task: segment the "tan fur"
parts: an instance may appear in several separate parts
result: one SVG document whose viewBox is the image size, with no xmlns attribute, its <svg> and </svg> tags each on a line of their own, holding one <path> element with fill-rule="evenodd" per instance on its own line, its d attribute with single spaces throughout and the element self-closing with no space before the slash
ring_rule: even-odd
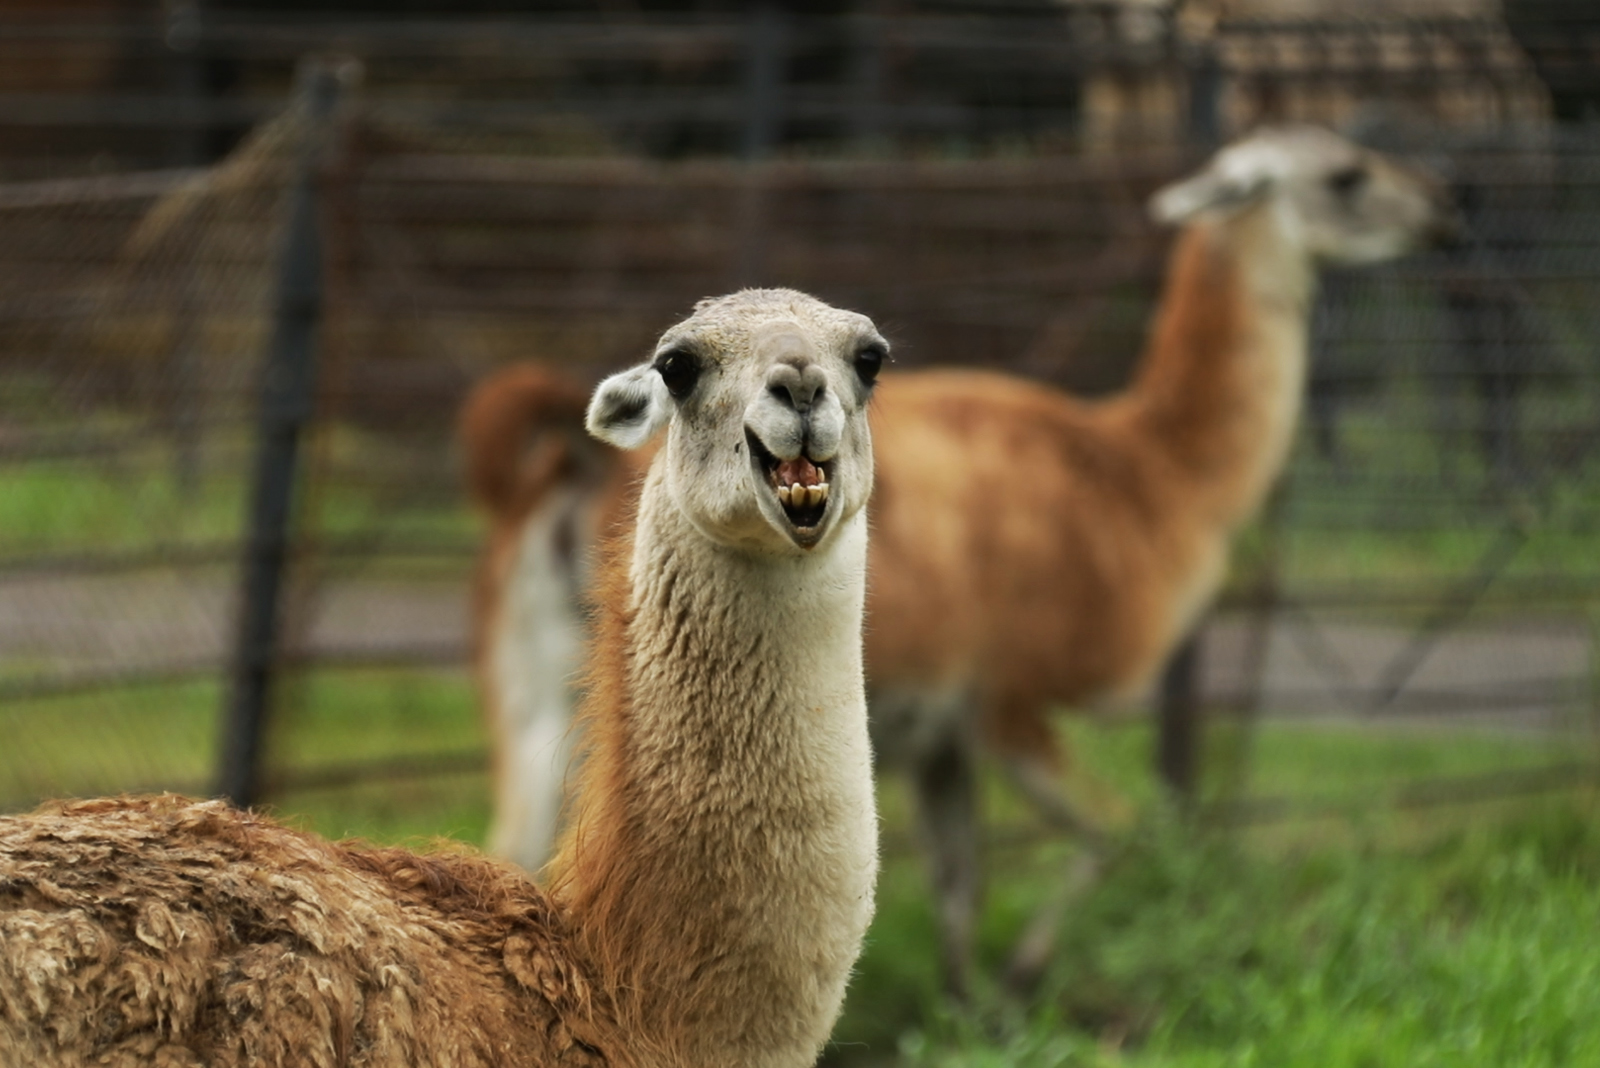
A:
<svg viewBox="0 0 1600 1068">
<path fill-rule="evenodd" d="M 575 957 L 562 916 L 547 896 L 510 868 L 477 856 L 444 853 L 427 856 L 323 841 L 218 803 L 170 797 L 60 803 L 0 824 L 0 1064 L 48 1068 L 86 1065 L 239 1066 L 406 1066 L 592 1065 L 625 1063 L 589 966 Z"/>
<path fill-rule="evenodd" d="M 606 1064 L 660 1068 L 796 1068 L 813 1063 L 833 1024 L 872 909 L 876 836 L 860 640 L 872 466 L 864 400 L 851 360 L 864 342 L 883 345 L 869 321 L 789 291 L 748 291 L 703 305 L 671 335 L 715 367 L 683 406 L 649 393 L 652 420 L 670 427 L 638 502 L 638 527 L 602 564 L 601 617 L 590 662 L 585 790 L 548 894 L 502 863 L 454 852 L 428 856 L 328 842 L 217 803 L 169 797 L 56 804 L 0 824 L 0 1064 L 69 1068 L 94 1065 L 470 1068 Z M 835 489 L 812 541 L 787 522 L 745 442 L 782 450 L 789 430 L 813 462 L 826 464 Z M 588 422 L 599 434 L 635 416 L 638 389 L 599 389 Z M 772 375 L 800 368 L 828 385 L 809 409 L 775 395 Z M 649 363 L 617 379 L 654 380 Z M 762 340 L 776 335 L 787 345 L 780 360 Z"/>
<path fill-rule="evenodd" d="M 484 381 L 471 393 L 460 414 L 460 435 L 466 464 L 465 481 L 470 495 L 485 511 L 518 520 L 537 506 L 554 483 L 573 474 L 576 462 L 573 452 L 588 445 L 582 431 L 588 392 L 559 374 L 533 364 L 508 368 Z M 534 441 L 523 440 L 535 432 Z"/>
</svg>

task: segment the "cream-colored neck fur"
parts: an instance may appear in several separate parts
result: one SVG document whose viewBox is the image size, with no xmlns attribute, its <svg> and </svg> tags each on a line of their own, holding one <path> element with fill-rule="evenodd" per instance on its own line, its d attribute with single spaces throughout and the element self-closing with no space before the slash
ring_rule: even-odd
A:
<svg viewBox="0 0 1600 1068">
<path fill-rule="evenodd" d="M 866 543 L 865 512 L 848 519 L 824 547 L 787 558 L 730 551 L 704 537 L 670 500 L 660 459 L 643 489 L 626 587 L 611 592 L 628 603 L 612 626 L 621 628 L 623 653 L 610 664 L 622 679 L 595 679 L 599 694 L 589 730 L 593 746 L 587 803 L 557 869 L 564 870 L 574 919 L 603 971 L 624 990 L 621 1018 L 658 1051 L 657 1063 L 703 1068 L 811 1065 L 831 1030 L 871 912 L 876 866 L 876 824 L 862 667 L 862 621 Z"/>
<path fill-rule="evenodd" d="M 1179 236 L 1149 353 L 1130 401 L 1134 413 L 1163 445 L 1170 461 L 1187 471 L 1195 503 L 1209 520 L 1230 531 L 1254 513 L 1284 464 L 1302 404 L 1307 366 L 1307 325 L 1315 284 L 1314 264 L 1301 243 L 1293 218 L 1281 202 L 1271 198 L 1229 217 L 1196 221 Z"/>
<path fill-rule="evenodd" d="M 1316 281 L 1314 264 L 1299 239 L 1293 221 L 1280 201 L 1271 200 L 1219 229 L 1218 237 L 1229 246 L 1243 279 L 1242 294 L 1244 325 L 1241 341 L 1241 372 L 1259 379 L 1255 399 L 1245 420 L 1256 422 L 1258 439 L 1253 462 L 1248 462 L 1229 521 L 1237 525 L 1255 512 L 1284 467 L 1304 401 L 1308 362 L 1308 328 Z"/>
</svg>

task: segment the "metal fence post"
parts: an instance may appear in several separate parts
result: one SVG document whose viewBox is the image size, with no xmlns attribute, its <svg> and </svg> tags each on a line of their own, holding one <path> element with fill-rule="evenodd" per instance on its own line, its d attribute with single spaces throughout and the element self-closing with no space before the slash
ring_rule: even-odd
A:
<svg viewBox="0 0 1600 1068">
<path fill-rule="evenodd" d="M 1198 628 L 1171 655 L 1162 676 L 1158 700 L 1157 770 L 1174 797 L 1187 806 L 1195 800 L 1199 783 L 1202 731 L 1200 681 L 1200 638 Z"/>
<path fill-rule="evenodd" d="M 743 159 L 760 160 L 770 155 L 781 139 L 781 131 L 788 28 L 787 11 L 775 0 L 763 0 L 753 6 L 750 12 L 744 80 L 745 104 L 741 146 Z"/>
<path fill-rule="evenodd" d="M 850 140 L 857 152 L 864 156 L 884 155 L 888 147 L 884 102 L 886 77 L 885 34 L 888 23 L 882 0 L 874 0 L 861 8 L 852 18 L 850 89 L 855 97 L 847 125 Z"/>
<path fill-rule="evenodd" d="M 181 500 L 192 502 L 199 491 L 202 446 L 199 410 L 202 400 L 198 379 L 202 368 L 199 356 L 201 305 L 193 265 L 185 273 L 178 303 L 176 332 L 169 352 L 165 378 L 161 385 L 166 425 L 173 449 L 173 480 Z M 211 161 L 204 158 L 207 129 L 200 120 L 206 96 L 205 59 L 201 52 L 201 0 L 165 0 L 168 79 L 171 96 L 181 111 L 171 134 L 170 165 L 181 168 L 199 167 Z"/>
<path fill-rule="evenodd" d="M 781 140 L 789 26 L 787 10 L 776 0 L 764 0 L 752 7 L 749 17 L 744 83 L 744 112 L 741 139 L 741 157 L 750 165 L 740 198 L 738 228 L 740 238 L 734 274 L 736 285 L 760 285 L 766 262 L 767 198 L 764 173 L 756 165 L 769 158 Z"/>
<path fill-rule="evenodd" d="M 1158 696 L 1156 763 L 1158 773 L 1177 801 L 1187 806 L 1195 801 L 1199 788 L 1203 734 L 1201 682 L 1200 676 L 1202 620 L 1172 653 L 1162 675 Z M 1221 130 L 1220 100 L 1222 88 L 1222 74 L 1214 46 L 1207 40 L 1192 43 L 1187 58 L 1189 137 L 1193 145 L 1207 150 L 1219 142 Z"/>
<path fill-rule="evenodd" d="M 1215 45 L 1208 40 L 1192 43 L 1187 59 L 1188 105 L 1188 133 L 1192 144 L 1208 150 L 1220 142 L 1222 132 L 1221 100 L 1223 85 L 1223 73 Z"/>
<path fill-rule="evenodd" d="M 221 751 L 218 792 L 243 807 L 259 799 L 262 738 L 277 659 L 282 580 L 289 548 L 301 435 L 313 412 L 318 327 L 323 313 L 323 245 L 319 214 L 319 172 L 326 129 L 340 97 L 341 73 L 339 64 L 317 61 L 303 66 L 297 91 L 308 122 L 305 144 L 291 180 L 286 240 L 280 264 L 274 322 L 261 384 L 257 450 L 247 539 L 244 550 L 242 596 Z"/>
</svg>

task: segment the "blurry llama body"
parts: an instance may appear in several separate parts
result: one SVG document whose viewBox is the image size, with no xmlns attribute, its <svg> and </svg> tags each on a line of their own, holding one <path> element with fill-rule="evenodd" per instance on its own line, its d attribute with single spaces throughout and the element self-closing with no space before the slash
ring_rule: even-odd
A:
<svg viewBox="0 0 1600 1068">
<path fill-rule="evenodd" d="M 875 549 L 895 563 L 873 570 L 868 633 L 869 680 L 873 695 L 968 693 L 980 703 L 984 740 L 1019 762 L 1053 764 L 1056 742 L 1045 713 L 1050 704 L 1073 704 L 1142 690 L 1213 598 L 1223 578 L 1230 539 L 1254 513 L 1282 467 L 1298 415 L 1306 370 L 1306 319 L 1312 279 L 1302 257 L 1286 256 L 1268 210 L 1243 225 L 1195 224 L 1179 235 L 1150 345 L 1130 389 L 1107 402 L 1086 402 L 1036 383 L 986 372 L 934 371 L 886 378 L 873 415 L 879 481 L 873 506 Z"/>
<path fill-rule="evenodd" d="M 328 843 L 224 806 L 169 798 L 70 804 L 0 821 L 0 1063 L 47 1066 L 90 1064 L 440 1066 L 587 1064 L 788 1068 L 813 1063 L 833 1024 L 872 909 L 877 840 L 859 644 L 872 462 L 864 412 L 872 357 L 885 347 L 869 321 L 789 291 L 749 291 L 703 304 L 665 337 L 657 359 L 602 383 L 589 412 L 593 432 L 630 448 L 669 428 L 639 498 L 637 524 L 603 566 L 601 616 L 591 660 L 581 812 L 542 891 L 495 861 L 460 855 L 424 856 Z M 777 476 L 798 472 L 817 492 L 799 509 L 777 495 Z M 686 359 L 703 365 L 685 390 Z"/>
<path fill-rule="evenodd" d="M 950 980 L 957 988 L 970 950 L 978 889 L 974 751 L 982 740 L 1046 816 L 1064 827 L 1085 828 L 1057 789 L 1061 758 L 1047 711 L 1143 688 L 1214 597 L 1224 575 L 1229 541 L 1256 510 L 1284 465 L 1299 413 L 1306 374 L 1307 327 L 1318 262 L 1385 260 L 1425 241 L 1445 217 L 1431 182 L 1322 130 L 1266 131 L 1224 150 L 1199 175 L 1166 189 L 1153 203 L 1163 220 L 1182 223 L 1145 353 L 1130 389 L 1109 400 L 1088 403 L 1041 384 L 981 371 L 940 370 L 885 376 L 871 412 L 877 464 L 866 637 L 873 731 L 881 756 L 910 772 L 933 865 Z M 515 584 L 485 584 L 480 650 L 492 648 Z M 535 443 L 562 434 L 558 422 L 523 426 Z M 624 482 L 635 459 L 617 453 L 609 479 Z M 564 677 L 571 669 L 554 660 L 529 668 Z M 492 710 L 494 678 L 480 671 Z M 515 464 L 515 450 L 483 461 Z M 609 498 L 596 494 L 602 529 Z M 528 529 L 514 518 L 496 529 Z M 501 378 L 482 387 L 513 389 Z"/>
</svg>

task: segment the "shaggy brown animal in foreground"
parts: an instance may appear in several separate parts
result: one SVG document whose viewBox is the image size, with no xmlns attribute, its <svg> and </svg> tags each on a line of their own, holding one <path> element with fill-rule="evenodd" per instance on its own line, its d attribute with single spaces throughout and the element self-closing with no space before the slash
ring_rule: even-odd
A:
<svg viewBox="0 0 1600 1068">
<path fill-rule="evenodd" d="M 96 800 L 48 806 L 30 816 L 0 822 L 0 1065 L 220 1065 L 603 1064 L 615 1037 L 605 1025 L 608 1006 L 574 957 L 561 914 L 537 887 L 489 859 L 452 853 L 426 856 L 326 842 L 225 805 L 170 797 Z"/>
<path fill-rule="evenodd" d="M 1047 386 L 991 373 L 945 370 L 884 376 L 872 413 L 877 466 L 867 630 L 867 663 L 874 737 L 882 755 L 910 770 L 933 863 L 950 983 L 959 990 L 972 939 L 978 884 L 974 751 L 980 738 L 1048 817 L 1068 828 L 1083 828 L 1057 787 L 1061 758 L 1047 711 L 1144 686 L 1213 598 L 1222 578 L 1229 539 L 1255 512 L 1283 465 L 1298 416 L 1305 375 L 1307 322 L 1318 263 L 1382 261 L 1424 242 L 1449 216 L 1430 181 L 1323 130 L 1266 129 L 1220 152 L 1203 172 L 1160 193 L 1152 205 L 1162 220 L 1182 224 L 1145 356 L 1128 391 L 1104 402 L 1086 403 Z M 496 848 L 522 864 L 539 865 L 557 806 L 570 701 L 560 631 L 579 627 L 585 544 L 612 522 L 636 459 L 620 454 L 599 458 L 572 445 L 577 409 L 562 410 L 558 375 L 518 367 L 486 381 L 463 412 L 469 482 L 492 522 L 480 580 L 478 666 L 485 706 L 500 748 Z"/>
<path fill-rule="evenodd" d="M 602 383 L 587 413 L 590 430 L 618 447 L 636 447 L 668 427 L 638 500 L 637 521 L 598 578 L 600 618 L 592 651 L 582 806 L 544 892 L 500 863 L 465 855 L 428 856 L 330 843 L 216 803 L 169 798 L 66 803 L 0 822 L 0 1066 L 368 1066 L 641 1065 L 663 1068 L 796 1068 L 813 1063 L 831 1028 L 872 910 L 877 840 L 860 643 L 872 463 L 865 402 L 886 347 L 869 320 L 786 290 L 758 290 L 706 302 L 665 336 L 654 360 Z"/>
</svg>

